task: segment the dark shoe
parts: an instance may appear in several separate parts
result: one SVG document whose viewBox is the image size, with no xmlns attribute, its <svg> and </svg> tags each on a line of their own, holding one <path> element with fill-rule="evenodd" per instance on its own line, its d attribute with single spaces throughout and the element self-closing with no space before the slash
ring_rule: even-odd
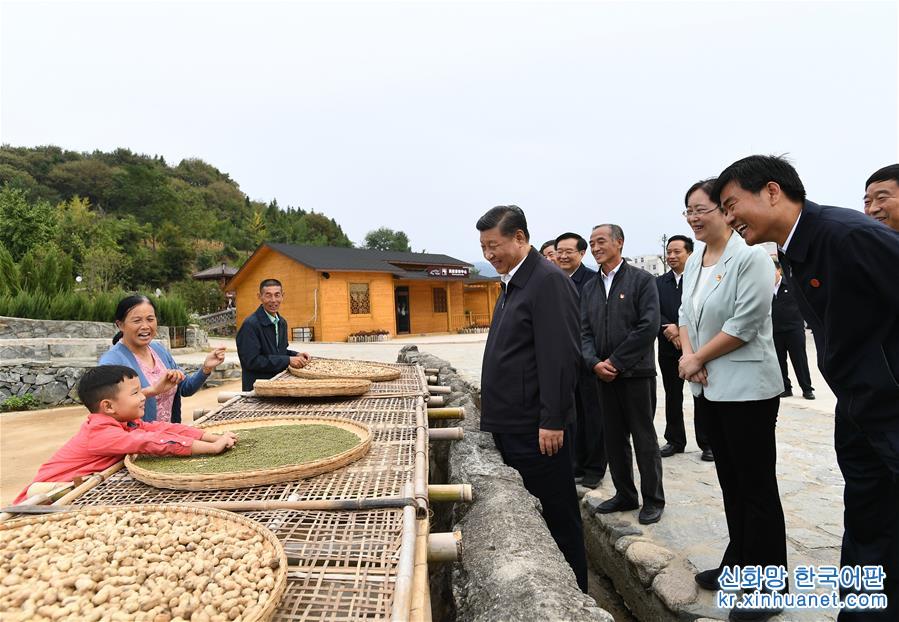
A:
<svg viewBox="0 0 899 622">
<path fill-rule="evenodd" d="M 602 477 L 591 475 L 585 475 L 580 483 L 581 486 L 591 489 L 597 488 L 600 484 L 602 480 Z"/>
<path fill-rule="evenodd" d="M 719 581 L 719 577 L 721 573 L 721 567 L 698 572 L 694 577 L 695 582 L 703 589 L 711 591 L 719 591 L 721 588 Z"/>
<path fill-rule="evenodd" d="M 714 455 L 711 449 L 703 449 L 701 456 L 702 461 L 714 462 Z"/>
<path fill-rule="evenodd" d="M 616 512 L 628 511 L 637 509 L 640 505 L 635 501 L 629 502 L 622 499 L 617 495 L 605 501 L 598 506 L 595 511 L 597 513 L 604 514 Z"/>
<path fill-rule="evenodd" d="M 669 443 L 668 443 L 660 448 L 661 457 L 669 457 L 677 453 L 684 453 L 684 447 L 679 448 Z"/>
<path fill-rule="evenodd" d="M 663 514 L 663 507 L 654 506 L 645 506 L 645 504 L 639 513 L 638 518 L 639 523 L 646 525 L 658 522 Z"/>
<path fill-rule="evenodd" d="M 783 611 L 783 608 L 775 608 L 771 609 L 759 608 L 741 608 L 735 607 L 730 610 L 728 620 L 732 622 L 764 622 Z"/>
<path fill-rule="evenodd" d="M 807 400 L 814 400 L 815 398 L 814 392 L 811 390 L 807 390 L 809 391 L 803 391 L 803 398 Z"/>
<path fill-rule="evenodd" d="M 791 389 L 785 389 L 779 396 L 781 398 L 785 398 L 794 396 Z"/>
</svg>

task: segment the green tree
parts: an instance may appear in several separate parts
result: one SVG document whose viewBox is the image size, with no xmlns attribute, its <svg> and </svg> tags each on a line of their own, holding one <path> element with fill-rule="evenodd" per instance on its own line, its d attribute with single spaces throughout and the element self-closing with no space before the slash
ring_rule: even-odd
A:
<svg viewBox="0 0 899 622">
<path fill-rule="evenodd" d="M 77 196 L 86 197 L 91 204 L 99 206 L 106 206 L 112 188 L 115 170 L 103 161 L 94 159 L 82 159 L 60 163 L 50 170 L 47 181 L 66 199 Z"/>
<path fill-rule="evenodd" d="M 92 292 L 105 292 L 111 289 L 120 282 L 120 276 L 128 269 L 128 259 L 126 255 L 113 247 L 101 245 L 93 245 L 85 252 L 85 263 L 83 269 L 83 277 L 86 288 Z"/>
<path fill-rule="evenodd" d="M 308 232 L 308 238 L 304 242 L 310 245 L 319 246 L 327 246 L 352 247 L 352 243 L 334 219 L 330 219 L 322 214 L 312 212 L 303 216 Z"/>
<path fill-rule="evenodd" d="M 196 256 L 196 250 L 183 235 L 180 228 L 168 222 L 163 224 L 160 233 L 160 237 L 162 241 L 162 246 L 159 252 L 159 257 L 163 270 L 162 276 L 166 282 L 180 281 L 189 275 Z"/>
<path fill-rule="evenodd" d="M 0 242 L 7 248 L 14 259 L 19 260 L 34 246 L 45 243 L 53 238 L 57 227 L 57 215 L 51 204 L 41 200 L 29 204 L 23 191 L 10 187 L 7 183 L 0 191 Z"/>
<path fill-rule="evenodd" d="M 402 231 L 396 231 L 382 226 L 381 228 L 371 231 L 366 235 L 364 243 L 366 248 L 375 250 L 390 251 L 411 252 L 410 242 L 408 236 Z"/>
</svg>

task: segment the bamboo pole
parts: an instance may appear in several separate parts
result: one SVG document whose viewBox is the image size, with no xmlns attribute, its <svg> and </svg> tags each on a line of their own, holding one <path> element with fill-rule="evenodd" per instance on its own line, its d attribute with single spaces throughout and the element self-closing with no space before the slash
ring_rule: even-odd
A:
<svg viewBox="0 0 899 622">
<path fill-rule="evenodd" d="M 443 441 L 460 440 L 464 438 L 464 429 L 460 427 L 448 427 L 446 428 L 430 428 L 428 433 L 430 441 Z"/>
<path fill-rule="evenodd" d="M 438 375 L 440 370 L 438 369 L 440 368 L 424 368 L 424 373 L 430 375 Z"/>
<path fill-rule="evenodd" d="M 196 420 L 204 416 L 208 413 L 209 413 L 210 409 L 205 409 L 202 408 L 198 409 L 194 409 L 193 412 L 193 419 Z"/>
<path fill-rule="evenodd" d="M 445 406 L 445 398 L 442 396 L 430 396 L 427 400 L 428 407 L 441 407 Z"/>
<path fill-rule="evenodd" d="M 416 503 L 416 507 L 419 517 L 427 516 L 428 506 L 428 465 L 429 461 L 428 452 L 428 430 L 427 419 L 424 414 L 424 400 L 420 397 L 416 402 L 416 426 L 413 491 Z"/>
<path fill-rule="evenodd" d="M 40 507 L 47 507 L 56 498 L 60 497 L 61 492 L 74 488 L 74 482 L 50 490 L 32 495 L 24 500 L 21 505 L 25 506 Z M 0 513 L 0 523 L 13 518 L 18 512 L 14 511 L 15 506 L 4 508 Z"/>
<path fill-rule="evenodd" d="M 94 474 L 84 480 L 81 485 L 75 488 L 52 504 L 55 506 L 61 506 L 69 504 L 69 502 L 76 499 L 113 475 L 124 467 L 124 459 L 102 471 Z"/>
<path fill-rule="evenodd" d="M 218 393 L 217 398 L 218 403 L 223 404 L 228 402 L 238 397 L 255 397 L 255 391 L 241 392 L 230 392 L 224 391 Z"/>
<path fill-rule="evenodd" d="M 429 484 L 428 491 L 429 500 L 433 502 L 470 502 L 474 499 L 471 484 L 445 485 Z"/>
<path fill-rule="evenodd" d="M 432 533 L 428 536 L 427 545 L 427 562 L 455 562 L 460 560 L 462 555 L 462 536 L 460 531 L 440 533 Z"/>
<path fill-rule="evenodd" d="M 452 390 L 451 387 L 445 386 L 432 385 L 427 387 L 430 394 L 435 395 L 443 395 L 450 394 Z"/>
<path fill-rule="evenodd" d="M 224 510 L 234 512 L 241 512 L 279 510 L 285 509 L 292 510 L 317 510 L 326 511 L 331 510 L 350 511 L 380 509 L 394 509 L 414 505 L 415 500 L 411 497 L 397 496 L 359 499 L 299 500 L 269 500 L 184 502 L 178 504 L 183 505 Z M 31 498 L 21 505 L 4 508 L 12 513 L 33 514 L 44 514 L 68 511 L 78 509 L 80 506 L 62 505 L 54 505 L 50 506 L 33 504 Z"/>
<path fill-rule="evenodd" d="M 427 413 L 428 419 L 464 419 L 465 414 L 464 412 L 464 408 L 460 407 L 446 407 L 444 408 L 429 408 Z"/>
<path fill-rule="evenodd" d="M 399 558 L 396 569 L 396 577 L 391 615 L 391 621 L 396 622 L 403 622 L 409 620 L 412 600 L 412 587 L 415 568 L 416 522 L 416 513 L 414 505 L 408 505 L 403 508 L 403 530 Z M 404 488 L 407 495 L 413 493 L 408 483 Z"/>
<path fill-rule="evenodd" d="M 426 377 L 428 385 L 436 385 L 438 382 L 438 377 L 434 375 L 429 375 Z"/>
<path fill-rule="evenodd" d="M 431 618 L 429 577 L 427 562 L 428 537 L 430 528 L 430 523 L 428 518 L 418 520 L 415 550 L 415 568 L 413 580 L 413 589 L 412 604 L 410 614 L 410 622 L 430 622 Z"/>
</svg>

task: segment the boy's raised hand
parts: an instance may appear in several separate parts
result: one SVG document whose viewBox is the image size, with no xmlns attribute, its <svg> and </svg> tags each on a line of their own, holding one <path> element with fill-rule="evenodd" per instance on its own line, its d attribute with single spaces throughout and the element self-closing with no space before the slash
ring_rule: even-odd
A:
<svg viewBox="0 0 899 622">
<path fill-rule="evenodd" d="M 147 395 L 150 397 L 166 393 L 177 387 L 184 379 L 185 377 L 184 373 L 177 369 L 167 370 L 167 371 L 151 388 L 152 395 Z"/>
</svg>

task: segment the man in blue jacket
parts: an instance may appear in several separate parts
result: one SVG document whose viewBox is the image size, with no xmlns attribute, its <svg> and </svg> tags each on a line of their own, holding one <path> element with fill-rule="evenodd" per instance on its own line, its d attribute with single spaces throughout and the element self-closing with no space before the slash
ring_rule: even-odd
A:
<svg viewBox="0 0 899 622">
<path fill-rule="evenodd" d="M 290 366 L 298 368 L 304 367 L 310 357 L 305 353 L 299 353 L 288 349 L 288 326 L 286 320 L 278 313 L 284 298 L 282 283 L 275 279 L 266 279 L 261 282 L 258 295 L 261 304 L 254 313 L 246 318 L 236 336 L 236 343 L 242 370 L 242 391 L 252 391 L 255 380 L 271 378 Z"/>
<path fill-rule="evenodd" d="M 481 386 L 481 430 L 492 433 L 495 444 L 505 463 L 518 471 L 527 490 L 540 500 L 547 527 L 570 566 L 581 590 L 587 592 L 587 568 L 581 518 L 569 454 L 570 444 L 563 431 L 575 415 L 575 388 L 578 376 L 578 335 L 577 292 L 570 278 L 531 247 L 525 214 L 518 206 L 498 206 L 489 211 L 477 221 L 482 253 L 501 277 L 502 293 L 496 305 L 484 352 Z"/>
<path fill-rule="evenodd" d="M 772 241 L 778 243 L 780 263 L 802 313 L 814 336 L 820 370 L 837 397 L 835 424 L 835 449 L 844 480 L 844 530 L 841 566 L 882 566 L 886 576 L 883 587 L 889 603 L 888 609 L 859 611 L 843 608 L 838 620 L 899 620 L 899 289 L 896 285 L 896 268 L 899 264 L 899 233 L 855 210 L 818 205 L 806 199 L 805 189 L 795 169 L 783 158 L 751 155 L 730 165 L 718 178 L 710 199 L 722 207 L 729 225 L 750 244 Z"/>
</svg>

